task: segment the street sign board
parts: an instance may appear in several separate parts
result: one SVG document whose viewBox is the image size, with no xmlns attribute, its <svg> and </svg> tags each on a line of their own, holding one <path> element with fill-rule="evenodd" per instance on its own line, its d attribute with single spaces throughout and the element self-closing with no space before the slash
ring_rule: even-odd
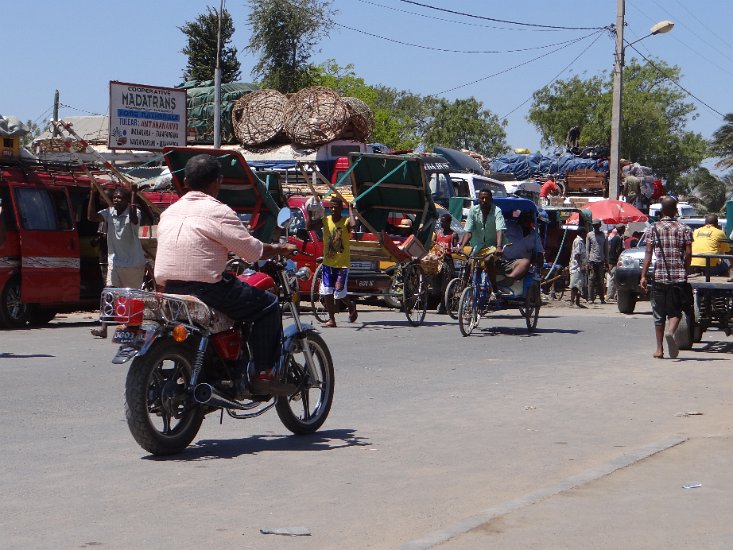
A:
<svg viewBox="0 0 733 550">
<path fill-rule="evenodd" d="M 185 146 L 187 129 L 186 108 L 186 90 L 179 89 L 110 81 L 110 107 L 108 148 L 113 149 L 125 149 L 158 151 L 167 146 Z"/>
</svg>

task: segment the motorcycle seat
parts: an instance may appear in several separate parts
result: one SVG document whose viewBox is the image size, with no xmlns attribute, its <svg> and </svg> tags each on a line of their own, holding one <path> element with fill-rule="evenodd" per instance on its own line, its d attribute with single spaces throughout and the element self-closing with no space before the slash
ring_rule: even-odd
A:
<svg viewBox="0 0 733 550">
<path fill-rule="evenodd" d="M 192 295 L 169 294 L 163 293 L 155 296 L 155 306 L 151 308 L 146 308 L 146 312 L 151 310 L 155 311 L 159 307 L 167 320 L 187 323 L 186 309 L 192 322 L 197 325 L 206 328 L 213 334 L 230 329 L 234 325 L 235 321 L 219 311 L 212 308 L 207 305 L 197 297 Z M 182 302 L 186 305 L 185 309 L 179 306 Z"/>
</svg>

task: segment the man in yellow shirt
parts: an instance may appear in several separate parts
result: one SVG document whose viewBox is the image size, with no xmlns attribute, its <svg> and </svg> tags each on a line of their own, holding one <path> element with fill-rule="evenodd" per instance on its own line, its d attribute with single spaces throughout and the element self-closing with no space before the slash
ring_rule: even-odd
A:
<svg viewBox="0 0 733 550">
<path fill-rule="evenodd" d="M 330 203 L 331 215 L 323 217 L 319 202 L 310 201 L 308 207 L 310 220 L 308 224 L 308 230 L 323 228 L 323 243 L 324 249 L 320 293 L 324 298 L 324 303 L 330 319 L 322 326 L 327 327 L 336 327 L 335 314 L 335 300 L 340 300 L 349 309 L 349 322 L 355 322 L 358 315 L 355 304 L 347 295 L 348 279 L 348 271 L 350 264 L 350 232 L 356 224 L 356 220 L 351 203 L 349 206 L 349 218 L 343 217 L 342 212 L 345 202 L 339 197 L 333 196 Z"/>
<path fill-rule="evenodd" d="M 706 258 L 695 258 L 694 254 L 724 254 L 730 252 L 730 246 L 727 238 L 725 234 L 720 228 L 718 224 L 718 217 L 715 215 L 708 215 L 705 220 L 706 225 L 694 231 L 693 235 L 692 252 L 693 256 L 691 264 L 695 271 L 704 273 L 706 262 Z M 715 259 L 710 259 L 710 275 L 726 275 L 730 264 L 725 260 Z"/>
</svg>

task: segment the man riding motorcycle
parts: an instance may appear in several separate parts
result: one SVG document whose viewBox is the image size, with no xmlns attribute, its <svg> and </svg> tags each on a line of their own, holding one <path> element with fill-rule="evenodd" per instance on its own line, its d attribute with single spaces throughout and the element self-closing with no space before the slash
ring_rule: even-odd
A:
<svg viewBox="0 0 733 550">
<path fill-rule="evenodd" d="M 273 369 L 279 356 L 282 323 L 277 296 L 243 283 L 231 274 L 223 274 L 230 251 L 250 263 L 260 259 L 291 255 L 297 248 L 292 244 L 270 244 L 261 242 L 250 234 L 231 208 L 217 200 L 223 178 L 221 166 L 216 158 L 207 154 L 193 156 L 185 165 L 184 182 L 190 191 L 162 213 L 158 227 L 158 246 L 155 267 L 155 278 L 158 285 L 163 285 L 166 293 L 194 295 L 208 305 L 235 320 L 252 323 L 249 343 L 252 354 L 250 376 L 251 388 L 254 393 L 267 394 L 276 389 L 277 381 L 273 379 Z M 247 373 L 241 372 L 241 386 L 245 383 Z"/>
</svg>

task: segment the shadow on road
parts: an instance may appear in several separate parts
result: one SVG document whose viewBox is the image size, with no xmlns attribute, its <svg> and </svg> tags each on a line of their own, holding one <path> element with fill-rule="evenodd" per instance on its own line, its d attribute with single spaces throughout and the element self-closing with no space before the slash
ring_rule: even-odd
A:
<svg viewBox="0 0 733 550">
<path fill-rule="evenodd" d="M 254 435 L 239 439 L 217 440 L 200 440 L 180 454 L 169 457 L 158 457 L 149 455 L 142 458 L 147 460 L 178 461 L 186 462 L 219 459 L 231 459 L 239 456 L 255 454 L 264 452 L 303 451 L 328 451 L 342 448 L 372 445 L 369 441 L 354 435 L 355 429 L 337 429 L 317 432 L 313 434 L 300 436 L 288 435 L 279 436 L 265 435 Z"/>
<path fill-rule="evenodd" d="M 728 354 L 733 353 L 733 342 L 714 341 L 707 343 L 701 347 L 693 350 L 698 351 L 712 353 L 726 353 Z"/>
<path fill-rule="evenodd" d="M 18 359 L 41 358 L 52 358 L 56 357 L 55 355 L 45 354 L 16 354 L 12 353 L 2 352 L 0 355 L 0 359 Z"/>
<path fill-rule="evenodd" d="M 508 335 L 530 337 L 534 337 L 543 334 L 578 334 L 584 331 L 577 329 L 541 328 L 537 328 L 530 334 L 525 327 L 489 327 L 483 328 L 479 326 L 479 328 L 474 330 L 471 336 L 490 336 L 499 334 L 504 335 Z"/>
<path fill-rule="evenodd" d="M 356 325 L 357 331 L 366 328 L 380 328 L 389 329 L 405 327 L 413 327 L 406 319 L 404 320 L 395 320 L 373 321 L 368 321 L 361 323 L 361 326 Z M 456 324 L 457 321 L 450 320 L 448 321 L 424 321 L 418 326 L 446 326 Z"/>
</svg>

